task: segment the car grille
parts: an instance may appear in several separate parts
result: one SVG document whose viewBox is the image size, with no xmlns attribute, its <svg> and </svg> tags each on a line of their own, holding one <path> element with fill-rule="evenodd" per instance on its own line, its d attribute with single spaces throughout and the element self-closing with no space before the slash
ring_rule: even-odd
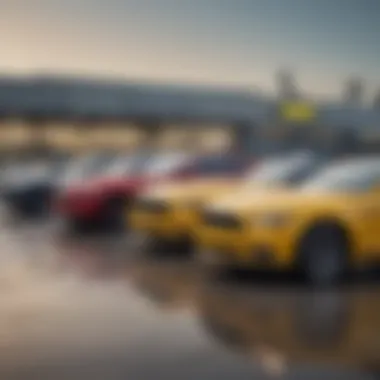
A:
<svg viewBox="0 0 380 380">
<path fill-rule="evenodd" d="M 169 206 L 165 203 L 161 201 L 151 200 L 141 200 L 137 202 L 136 209 L 140 211 L 145 212 L 156 214 L 161 214 L 166 212 L 169 210 Z"/>
<path fill-rule="evenodd" d="M 217 212 L 212 212 L 208 211 L 210 212 L 204 212 L 203 217 L 203 222 L 207 225 L 213 227 L 231 229 L 238 229 L 242 227 L 242 222 L 237 216 L 225 213 Z"/>
</svg>

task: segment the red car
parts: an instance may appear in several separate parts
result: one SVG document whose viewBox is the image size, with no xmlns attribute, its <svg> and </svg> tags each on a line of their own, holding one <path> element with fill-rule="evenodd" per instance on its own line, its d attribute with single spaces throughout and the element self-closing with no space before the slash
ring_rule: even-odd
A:
<svg viewBox="0 0 380 380">
<path fill-rule="evenodd" d="M 91 228 L 113 230 L 123 228 L 124 222 L 125 208 L 143 191 L 149 186 L 158 182 L 172 180 L 184 180 L 202 176 L 234 174 L 239 175 L 239 173 L 246 169 L 248 161 L 244 158 L 227 155 L 202 157 L 180 153 L 162 153 L 148 156 L 140 155 L 123 157 L 116 160 L 107 168 L 101 177 L 74 186 L 61 193 L 57 200 L 56 210 L 65 221 L 76 230 L 87 230 Z"/>
</svg>

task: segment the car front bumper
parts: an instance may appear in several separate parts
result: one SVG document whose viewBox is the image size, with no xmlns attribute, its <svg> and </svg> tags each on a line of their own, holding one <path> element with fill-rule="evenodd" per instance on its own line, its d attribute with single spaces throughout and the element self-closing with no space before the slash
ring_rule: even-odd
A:
<svg viewBox="0 0 380 380">
<path fill-rule="evenodd" d="M 127 215 L 127 222 L 131 229 L 141 234 L 141 233 L 166 240 L 172 240 L 191 239 L 193 235 L 192 231 L 197 217 L 195 211 L 182 208 L 178 209 L 174 209 L 161 213 L 154 213 L 132 209 Z"/>
<path fill-rule="evenodd" d="M 90 219 L 97 218 L 100 214 L 102 201 L 98 197 L 81 195 L 80 196 L 72 195 L 67 196 L 62 196 L 57 199 L 54 206 L 55 211 L 63 217 L 71 219 Z"/>
<path fill-rule="evenodd" d="M 197 249 L 197 257 L 202 262 L 210 264 L 218 264 L 257 268 L 286 268 L 293 264 L 290 245 L 286 243 L 286 239 L 273 231 L 267 232 L 243 230 L 237 231 L 230 231 L 226 229 L 216 229 L 205 227 L 199 227 L 196 233 L 198 246 Z"/>
<path fill-rule="evenodd" d="M 54 189 L 46 187 L 37 188 L 5 189 L 2 194 L 2 199 L 5 205 L 11 212 L 15 212 L 23 214 L 33 213 L 48 212 L 50 211 L 50 202 Z"/>
</svg>

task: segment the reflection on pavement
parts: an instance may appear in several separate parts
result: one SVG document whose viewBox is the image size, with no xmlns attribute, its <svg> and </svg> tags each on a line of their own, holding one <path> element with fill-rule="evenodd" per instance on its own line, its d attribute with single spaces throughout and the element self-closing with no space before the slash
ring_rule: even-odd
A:
<svg viewBox="0 0 380 380">
<path fill-rule="evenodd" d="M 158 307 L 175 311 L 190 309 L 194 310 L 205 333 L 222 345 L 236 352 L 242 352 L 254 360 L 263 360 L 263 356 L 277 355 L 291 364 L 304 363 L 320 366 L 336 366 L 344 368 L 375 371 L 380 360 L 380 310 L 380 285 L 362 285 L 351 289 L 314 293 L 295 285 L 281 284 L 270 286 L 257 282 L 235 281 L 209 281 L 202 277 L 199 268 L 190 260 L 167 258 L 143 258 L 137 256 L 129 270 L 129 282 L 145 297 Z"/>
<path fill-rule="evenodd" d="M 195 265 L 191 261 L 185 260 L 166 259 L 158 260 L 150 260 L 145 258 L 136 262 L 132 280 L 137 289 L 146 297 L 153 301 L 157 306 L 162 307 L 176 309 L 194 308 L 198 293 L 199 287 L 200 276 Z"/>
<path fill-rule="evenodd" d="M 131 267 L 129 263 L 133 257 L 126 252 L 124 252 L 109 245 L 105 245 L 103 241 L 82 242 L 72 241 L 62 241 L 57 248 L 58 258 L 61 266 L 68 268 L 82 277 L 95 280 L 113 280 L 126 277 Z"/>
<path fill-rule="evenodd" d="M 327 365 L 374 371 L 380 362 L 380 302 L 379 297 L 380 287 L 367 288 L 345 291 L 312 293 L 301 289 L 288 288 L 284 285 L 277 288 L 266 288 L 257 284 L 248 288 L 233 288 L 218 284 L 203 290 L 199 306 L 200 316 L 205 330 L 212 336 L 232 349 L 242 351 L 254 357 L 255 353 L 268 351 L 274 353 L 292 363 L 309 363 L 315 365 Z"/>
<path fill-rule="evenodd" d="M 158 375 L 167 379 L 194 379 L 216 377 L 223 379 L 267 379 L 263 369 L 278 373 L 288 370 L 287 379 L 313 378 L 338 379 L 365 379 L 362 375 L 352 371 L 376 371 L 380 362 L 380 303 L 379 299 L 380 285 L 359 285 L 350 290 L 322 293 L 312 293 L 298 286 L 284 283 L 270 285 L 254 281 L 207 279 L 191 259 L 142 256 L 114 240 L 58 241 L 41 229 L 34 228 L 29 230 L 3 230 L 0 239 L 2 264 L 0 271 L 1 312 L 0 317 L 0 379 L 14 378 L 23 371 L 29 375 L 18 379 L 29 379 L 32 372 L 38 380 L 63 379 L 156 379 Z M 40 375 L 49 366 L 49 375 Z M 299 366 L 309 362 L 309 368 Z M 342 367 L 339 372 L 329 369 Z M 329 368 L 328 373 L 321 368 Z"/>
<path fill-rule="evenodd" d="M 222 280 L 209 281 L 202 276 L 199 268 L 190 260 L 158 257 L 154 258 L 140 257 L 136 254 L 133 261 L 127 260 L 123 274 L 128 273 L 128 281 L 144 296 L 160 309 L 168 309 L 179 312 L 185 309 L 194 310 L 205 333 L 209 335 L 213 340 L 235 352 L 243 353 L 254 361 L 265 362 L 265 357 L 276 355 L 290 364 L 309 363 L 318 367 L 326 366 L 375 371 L 380 361 L 380 315 L 380 285 L 359 285 L 353 289 L 339 290 L 328 292 L 312 292 L 293 284 L 280 284 L 269 286 L 258 281 Z M 115 259 L 110 256 L 93 252 L 88 257 L 103 270 Z"/>
</svg>

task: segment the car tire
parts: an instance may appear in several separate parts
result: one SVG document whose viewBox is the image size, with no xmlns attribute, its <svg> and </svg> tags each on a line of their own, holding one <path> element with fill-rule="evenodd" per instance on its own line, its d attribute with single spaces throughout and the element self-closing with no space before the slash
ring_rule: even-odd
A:
<svg viewBox="0 0 380 380">
<path fill-rule="evenodd" d="M 125 199 L 121 197 L 117 197 L 107 200 L 104 211 L 104 220 L 106 229 L 110 231 L 121 231 L 128 228 L 125 222 L 125 217 L 126 207 L 127 203 Z"/>
<path fill-rule="evenodd" d="M 60 228 L 63 234 L 64 235 L 73 236 L 73 237 L 77 236 L 81 236 L 90 234 L 95 231 L 94 230 L 94 225 L 90 221 L 77 218 L 65 218 L 60 221 L 61 228 Z"/>
<path fill-rule="evenodd" d="M 30 201 L 30 203 L 26 208 L 27 216 L 31 218 L 44 218 L 48 216 L 49 214 L 49 199 L 47 194 L 43 194 L 36 196 L 36 198 L 35 199 Z"/>
<path fill-rule="evenodd" d="M 141 243 L 139 248 L 142 253 L 143 254 L 147 256 L 148 256 L 165 253 L 166 249 L 166 242 L 160 239 L 156 238 L 152 236 L 147 236 Z"/>
<path fill-rule="evenodd" d="M 225 267 L 221 265 L 207 264 L 203 264 L 202 263 L 200 272 L 202 277 L 208 282 L 213 283 L 218 283 L 221 281 L 225 280 L 231 272 L 230 269 Z"/>
<path fill-rule="evenodd" d="M 335 225 L 330 225 L 326 224 L 315 227 L 309 231 L 305 237 L 301 247 L 300 268 L 302 273 L 306 279 L 313 287 L 324 288 L 334 286 L 341 282 L 348 270 L 348 245 L 343 231 Z"/>
</svg>

